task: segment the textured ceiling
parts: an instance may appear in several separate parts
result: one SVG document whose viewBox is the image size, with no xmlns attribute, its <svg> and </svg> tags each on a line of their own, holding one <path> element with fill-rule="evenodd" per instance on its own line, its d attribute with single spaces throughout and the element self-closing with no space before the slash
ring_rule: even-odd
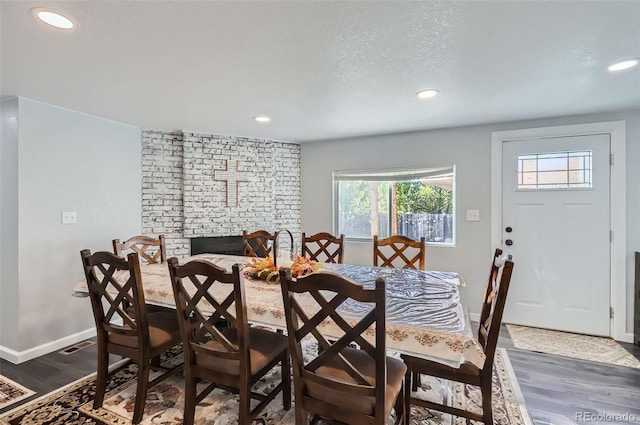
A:
<svg viewBox="0 0 640 425">
<path fill-rule="evenodd" d="M 304 141 L 626 109 L 640 108 L 640 72 L 638 68 L 613 74 L 605 70 L 609 64 L 628 57 L 640 57 L 640 1 L 589 1 L 517 2 L 513 1 L 333 2 L 93 1 L 42 1 L 1 1 L 1 95 L 22 96 L 149 129 L 190 131 L 294 141 Z M 68 15 L 78 26 L 72 31 L 58 31 L 36 21 L 29 12 L 34 7 L 48 7 Z M 414 95 L 419 89 L 434 87 L 441 95 L 428 101 L 419 101 Z M 252 118 L 261 113 L 273 117 L 269 125 L 255 123 Z"/>
</svg>

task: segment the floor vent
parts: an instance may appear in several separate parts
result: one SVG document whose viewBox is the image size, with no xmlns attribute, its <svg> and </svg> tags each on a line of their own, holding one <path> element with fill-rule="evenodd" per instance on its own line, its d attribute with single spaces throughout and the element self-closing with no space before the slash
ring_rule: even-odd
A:
<svg viewBox="0 0 640 425">
<path fill-rule="evenodd" d="M 87 340 L 83 341 L 68 347 L 58 352 L 61 354 L 65 355 L 69 355 L 74 353 L 78 351 L 93 345 L 97 342 L 96 341 L 90 340 Z"/>
</svg>

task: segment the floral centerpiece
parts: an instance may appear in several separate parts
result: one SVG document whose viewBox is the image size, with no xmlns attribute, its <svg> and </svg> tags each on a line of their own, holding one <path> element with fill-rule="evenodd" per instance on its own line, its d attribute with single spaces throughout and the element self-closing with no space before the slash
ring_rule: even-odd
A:
<svg viewBox="0 0 640 425">
<path fill-rule="evenodd" d="M 276 282 L 278 279 L 278 275 L 280 267 L 276 267 L 272 258 L 268 257 L 269 258 L 254 258 L 245 264 L 244 272 L 246 276 L 270 282 Z"/>
<path fill-rule="evenodd" d="M 323 264 L 309 259 L 301 256 L 296 256 L 296 257 L 290 267 L 291 271 L 293 277 L 297 278 L 314 272 L 320 270 L 323 266 Z"/>
<path fill-rule="evenodd" d="M 245 264 L 244 270 L 246 275 L 253 278 L 268 281 L 266 282 L 275 283 L 279 281 L 279 271 L 282 267 L 280 266 L 276 267 L 272 258 L 254 258 Z M 293 277 L 300 277 L 309 274 L 322 268 L 323 264 L 297 255 L 289 267 Z"/>
</svg>

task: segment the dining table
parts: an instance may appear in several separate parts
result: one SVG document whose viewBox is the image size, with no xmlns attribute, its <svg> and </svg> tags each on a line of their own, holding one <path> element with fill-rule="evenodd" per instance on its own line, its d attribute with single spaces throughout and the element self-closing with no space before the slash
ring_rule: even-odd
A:
<svg viewBox="0 0 640 425">
<path fill-rule="evenodd" d="M 484 351 L 474 336 L 463 291 L 464 280 L 458 273 L 442 271 L 404 269 L 358 265 L 325 263 L 319 270 L 339 274 L 361 284 L 365 287 L 373 287 L 378 278 L 384 279 L 386 298 L 386 345 L 388 350 L 429 358 L 454 366 L 467 362 L 481 368 L 485 359 Z M 286 329 L 285 313 L 281 288 L 278 282 L 269 282 L 247 275 L 244 279 L 248 321 L 252 324 L 278 329 Z M 141 277 L 146 303 L 167 307 L 176 308 L 167 262 L 141 265 Z M 230 272 L 233 264 L 250 265 L 253 258 L 223 254 L 199 254 L 178 259 L 181 265 L 193 260 L 205 260 Z M 341 305 L 340 314 L 347 318 L 352 317 L 354 321 L 366 313 L 360 303 L 350 300 Z M 339 337 L 341 333 L 340 327 L 326 320 L 320 326 L 320 332 L 328 337 Z M 74 286 L 71 294 L 77 297 L 88 297 L 87 282 L 83 280 Z M 224 285 L 213 285 L 212 291 L 223 290 L 216 288 Z M 127 276 L 122 275 L 119 279 L 126 280 Z M 223 294 L 212 293 L 217 297 Z"/>
</svg>

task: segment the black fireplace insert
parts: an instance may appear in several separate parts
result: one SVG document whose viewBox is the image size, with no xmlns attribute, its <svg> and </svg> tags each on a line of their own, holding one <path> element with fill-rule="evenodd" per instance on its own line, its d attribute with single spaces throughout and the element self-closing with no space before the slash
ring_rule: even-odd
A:
<svg viewBox="0 0 640 425">
<path fill-rule="evenodd" d="M 191 255 L 206 253 L 236 255 L 242 255 L 242 236 L 223 236 L 221 237 L 199 237 L 191 239 Z"/>
</svg>

